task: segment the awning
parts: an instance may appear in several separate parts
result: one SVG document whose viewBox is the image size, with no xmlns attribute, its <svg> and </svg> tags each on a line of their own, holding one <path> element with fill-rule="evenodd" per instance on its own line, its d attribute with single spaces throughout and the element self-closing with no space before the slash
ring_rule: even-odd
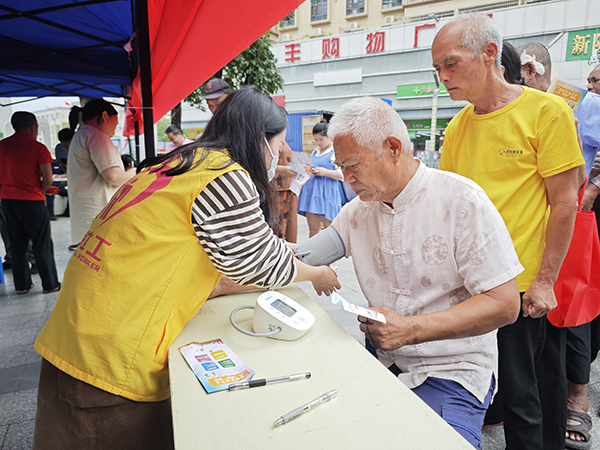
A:
<svg viewBox="0 0 600 450">
<path fill-rule="evenodd" d="M 130 39 L 133 33 L 133 21 L 132 16 L 133 0 L 97 0 L 79 1 L 57 0 L 0 0 L 0 97 L 30 97 L 56 96 L 121 97 L 127 95 L 125 87 L 130 85 L 137 71 L 137 62 L 130 59 L 129 54 L 123 47 Z"/>
<path fill-rule="evenodd" d="M 0 0 L 0 97 L 47 96 L 132 97 L 131 102 L 137 117 L 144 107 L 154 123 L 204 82 L 300 4 L 301 0 Z M 138 52 L 126 50 L 141 45 L 139 55 L 143 55 L 144 38 L 149 39 L 151 75 L 151 95 L 146 92 L 143 106 L 141 99 Z M 133 40 L 137 13 L 147 2 L 147 20 L 140 12 L 139 35 Z M 144 59 L 141 66 L 145 74 Z"/>
</svg>

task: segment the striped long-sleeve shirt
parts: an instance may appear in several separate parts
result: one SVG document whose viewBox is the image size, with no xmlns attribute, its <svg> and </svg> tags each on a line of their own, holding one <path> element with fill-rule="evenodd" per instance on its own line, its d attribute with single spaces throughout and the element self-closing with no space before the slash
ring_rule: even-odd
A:
<svg viewBox="0 0 600 450">
<path fill-rule="evenodd" d="M 283 241 L 276 237 L 266 223 L 260 208 L 258 192 L 247 173 L 236 169 L 219 176 L 209 183 L 196 198 L 192 210 L 192 220 L 195 231 L 202 246 L 217 269 L 238 284 L 272 288 L 276 288 L 290 284 L 296 278 L 296 269 L 292 254 Z"/>
</svg>

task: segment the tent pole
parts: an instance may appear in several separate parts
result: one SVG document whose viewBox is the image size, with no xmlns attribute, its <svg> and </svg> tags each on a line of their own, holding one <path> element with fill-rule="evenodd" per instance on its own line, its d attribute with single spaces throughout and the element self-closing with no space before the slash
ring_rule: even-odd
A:
<svg viewBox="0 0 600 450">
<path fill-rule="evenodd" d="M 140 148 L 139 127 L 139 122 L 135 120 L 134 125 L 135 146 L 135 158 L 136 164 L 139 164 L 140 160 Z"/>
<path fill-rule="evenodd" d="M 148 4 L 147 0 L 135 0 L 136 8 L 140 64 L 140 75 L 143 115 L 145 154 L 145 158 L 155 156 L 154 133 L 153 126 L 154 122 L 153 117 L 153 101 L 152 84 L 151 61 L 149 33 L 148 12 Z"/>
</svg>

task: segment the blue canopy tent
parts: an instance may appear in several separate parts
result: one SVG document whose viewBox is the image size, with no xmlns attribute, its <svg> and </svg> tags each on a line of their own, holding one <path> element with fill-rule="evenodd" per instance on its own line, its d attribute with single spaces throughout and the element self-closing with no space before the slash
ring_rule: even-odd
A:
<svg viewBox="0 0 600 450">
<path fill-rule="evenodd" d="M 58 0 L 0 0 L 0 97 L 47 96 L 128 97 L 127 88 L 137 73 L 137 63 L 134 52 L 128 53 L 124 48 L 134 33 L 134 0 L 94 0 L 80 1 Z"/>
<path fill-rule="evenodd" d="M 0 0 L 0 97 L 86 96 L 91 97 L 121 97 L 128 102 L 128 120 L 136 126 L 143 122 L 147 157 L 155 155 L 152 124 L 242 51 L 298 5 L 302 0 L 161 0 Z"/>
</svg>

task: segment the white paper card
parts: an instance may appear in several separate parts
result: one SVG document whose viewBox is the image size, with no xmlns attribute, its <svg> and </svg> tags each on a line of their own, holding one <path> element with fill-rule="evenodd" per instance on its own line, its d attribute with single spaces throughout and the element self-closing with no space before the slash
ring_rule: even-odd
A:
<svg viewBox="0 0 600 450">
<path fill-rule="evenodd" d="M 335 292 L 331 296 L 331 300 L 334 305 L 341 302 L 344 309 L 348 312 L 375 320 L 383 323 L 387 323 L 385 317 L 382 313 L 365 308 L 355 304 L 349 302 L 340 295 Z"/>
</svg>

